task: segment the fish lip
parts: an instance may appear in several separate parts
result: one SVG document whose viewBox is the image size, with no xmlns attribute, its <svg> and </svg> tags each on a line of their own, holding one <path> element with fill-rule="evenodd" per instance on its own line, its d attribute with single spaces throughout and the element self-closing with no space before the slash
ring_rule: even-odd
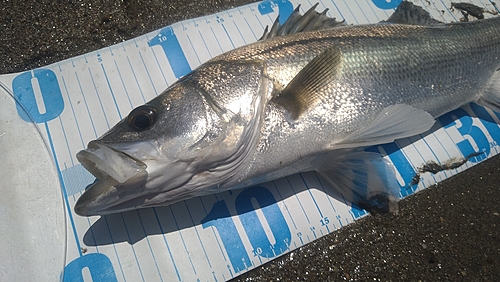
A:
<svg viewBox="0 0 500 282">
<path fill-rule="evenodd" d="M 87 149 L 79 151 L 76 156 L 81 165 L 97 178 L 98 180 L 112 179 L 118 183 L 123 183 L 146 170 L 147 166 L 144 162 L 122 151 L 115 149 L 111 146 L 96 141 L 92 141 L 88 145 Z"/>
</svg>

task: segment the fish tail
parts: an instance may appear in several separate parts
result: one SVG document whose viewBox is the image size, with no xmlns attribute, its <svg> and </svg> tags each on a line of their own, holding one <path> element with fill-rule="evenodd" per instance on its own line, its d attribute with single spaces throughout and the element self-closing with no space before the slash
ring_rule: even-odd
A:
<svg viewBox="0 0 500 282">
<path fill-rule="evenodd" d="M 489 108 L 494 111 L 500 113 L 500 69 L 497 69 L 490 80 L 489 84 L 484 93 L 478 100 L 478 103 L 484 106 Z"/>
<path fill-rule="evenodd" d="M 341 150 L 334 150 L 326 159 L 327 161 L 317 169 L 318 173 L 329 182 L 334 189 L 342 194 L 344 200 L 371 212 L 386 213 L 398 213 L 399 188 L 393 164 L 389 161 L 385 159 L 378 153 L 365 151 Z"/>
</svg>

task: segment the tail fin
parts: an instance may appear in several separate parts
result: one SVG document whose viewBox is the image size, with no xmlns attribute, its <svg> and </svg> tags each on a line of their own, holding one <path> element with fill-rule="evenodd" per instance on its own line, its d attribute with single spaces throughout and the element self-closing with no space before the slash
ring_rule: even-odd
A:
<svg viewBox="0 0 500 282">
<path fill-rule="evenodd" d="M 498 69 L 493 75 L 487 88 L 485 92 L 482 97 L 479 98 L 478 102 L 479 104 L 489 108 L 494 111 L 500 113 L 500 69 Z"/>
<path fill-rule="evenodd" d="M 321 166 L 317 171 L 322 176 L 339 192 L 343 195 L 345 199 L 371 212 L 390 213 L 398 213 L 399 187 L 395 175 L 395 171 L 393 165 L 379 154 L 371 152 L 346 150 L 334 150 L 327 159 L 327 163 Z"/>
</svg>

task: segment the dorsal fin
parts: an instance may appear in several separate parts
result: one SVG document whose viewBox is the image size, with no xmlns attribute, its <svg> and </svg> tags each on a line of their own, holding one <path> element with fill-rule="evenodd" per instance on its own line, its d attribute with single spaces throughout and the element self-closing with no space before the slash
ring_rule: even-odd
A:
<svg viewBox="0 0 500 282">
<path fill-rule="evenodd" d="M 431 17 L 429 13 L 421 7 L 417 6 L 410 2 L 406 1 L 402 1 L 395 11 L 385 22 L 392 23 L 404 24 L 413 25 L 438 25 L 443 23 Z"/>
<path fill-rule="evenodd" d="M 325 98 L 328 92 L 326 91 L 339 76 L 341 72 L 342 58 L 341 50 L 335 46 L 322 52 L 312 60 L 297 74 L 283 90 L 283 91 L 271 100 L 274 102 L 281 105 L 290 112 L 292 119 L 296 120 L 305 112 L 312 108 L 320 101 Z"/>
<path fill-rule="evenodd" d="M 302 16 L 299 11 L 300 7 L 299 4 L 283 25 L 279 23 L 278 16 L 270 30 L 266 27 L 264 33 L 260 39 L 260 41 L 284 35 L 288 34 L 292 34 L 309 31 L 328 29 L 345 25 L 345 21 L 338 21 L 334 18 L 331 18 L 326 15 L 328 9 L 326 9 L 321 13 L 316 12 L 315 10 L 319 3 L 318 3 L 313 6 Z"/>
</svg>

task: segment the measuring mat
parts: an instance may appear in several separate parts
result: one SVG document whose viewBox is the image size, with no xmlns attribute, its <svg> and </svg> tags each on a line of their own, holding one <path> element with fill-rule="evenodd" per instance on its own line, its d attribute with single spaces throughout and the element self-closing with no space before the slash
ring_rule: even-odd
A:
<svg viewBox="0 0 500 282">
<path fill-rule="evenodd" d="M 90 141 L 96 139 L 135 108 L 155 97 L 181 77 L 213 57 L 243 45 L 255 42 L 280 14 L 282 24 L 300 3 L 302 14 L 319 1 L 318 11 L 329 8 L 327 15 L 354 25 L 379 22 L 388 18 L 401 1 L 369 0 L 294 1 L 276 0 L 256 3 L 207 16 L 181 22 L 116 45 L 31 71 L 0 76 L 0 93 L 3 123 L 0 127 L 0 140 L 2 156 L 9 166 L 2 178 L 1 191 L 8 190 L 15 195 L 3 198 L 0 208 L 5 216 L 0 219 L 2 230 L 0 237 L 4 242 L 16 242 L 9 246 L 0 246 L 0 258 L 4 265 L 0 267 L 0 272 L 7 280 L 78 281 L 225 281 L 336 230 L 365 215 L 366 211 L 350 204 L 322 178 L 314 172 L 298 174 L 257 186 L 195 198 L 164 207 L 142 209 L 100 217 L 81 217 L 73 213 L 74 203 L 95 178 L 78 163 L 75 156 Z M 441 116 L 428 133 L 367 149 L 380 153 L 394 164 L 402 198 L 450 177 L 485 159 L 497 154 L 500 148 L 500 115 L 474 103 Z M 424 8 L 436 19 L 445 22 L 458 21 L 463 15 L 457 10 L 451 10 L 451 1 L 412 1 Z M 489 0 L 471 2 L 490 11 L 497 9 Z M 20 253 L 32 259 L 19 259 Z"/>
</svg>

